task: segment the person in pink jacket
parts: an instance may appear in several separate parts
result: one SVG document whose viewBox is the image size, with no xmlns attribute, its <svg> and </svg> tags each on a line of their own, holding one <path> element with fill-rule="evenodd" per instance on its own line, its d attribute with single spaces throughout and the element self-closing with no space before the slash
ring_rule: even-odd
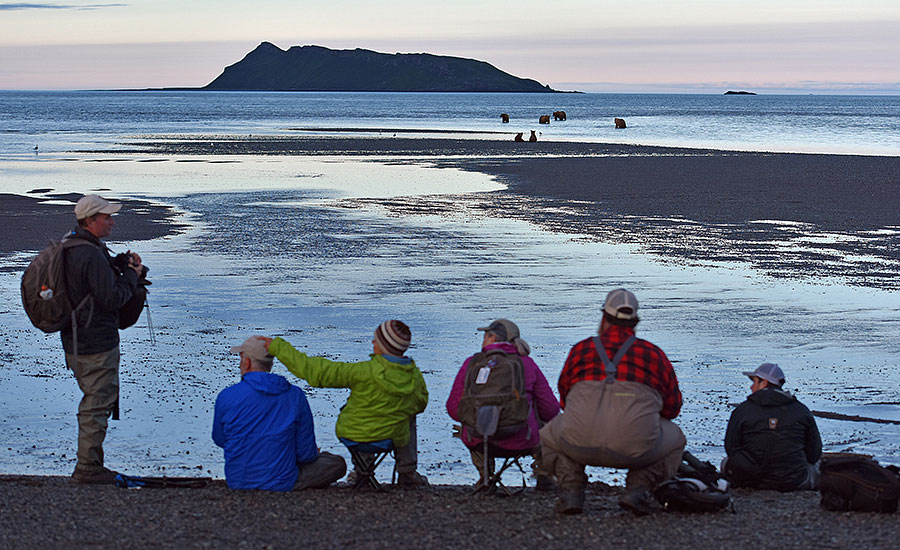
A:
<svg viewBox="0 0 900 550">
<path fill-rule="evenodd" d="M 504 439 L 490 440 L 492 446 L 508 450 L 532 450 L 535 461 L 533 467 L 539 490 L 549 490 L 556 487 L 551 475 L 542 468 L 540 462 L 540 427 L 555 417 L 560 411 L 559 403 L 545 377 L 536 363 L 529 357 L 530 347 L 521 337 L 517 324 L 505 319 L 498 319 L 488 326 L 477 329 L 484 332 L 482 351 L 500 349 L 507 353 L 520 355 L 522 361 L 527 399 L 531 408 L 531 414 L 525 427 L 513 436 Z M 454 420 L 461 421 L 458 412 L 460 401 L 464 392 L 464 385 L 469 365 L 474 355 L 465 360 L 456 377 L 446 405 L 449 414 Z M 461 438 L 471 454 L 473 463 L 481 474 L 483 464 L 482 440 L 469 433 L 468 428 L 462 426 Z M 477 486 L 484 481 L 480 479 Z"/>
</svg>

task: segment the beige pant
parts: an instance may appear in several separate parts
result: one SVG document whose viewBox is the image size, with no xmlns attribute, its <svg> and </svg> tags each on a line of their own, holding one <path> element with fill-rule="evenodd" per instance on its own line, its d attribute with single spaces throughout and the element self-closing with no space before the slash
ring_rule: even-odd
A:
<svg viewBox="0 0 900 550">
<path fill-rule="evenodd" d="M 587 483 L 587 477 L 584 472 L 585 465 L 629 469 L 626 479 L 626 489 L 649 489 L 675 475 L 681 462 L 686 440 L 680 429 L 672 422 L 659 416 L 663 401 L 658 393 L 648 386 L 639 383 L 616 381 L 610 385 L 604 381 L 582 381 L 575 384 L 567 395 L 565 412 L 557 416 L 540 431 L 544 466 L 556 475 L 561 491 L 583 491 Z"/>
<path fill-rule="evenodd" d="M 302 490 L 312 488 L 323 488 L 343 477 L 346 473 L 346 463 L 343 457 L 327 452 L 320 452 L 317 458 L 312 462 L 298 465 L 299 472 L 297 481 L 293 490 Z"/>
<path fill-rule="evenodd" d="M 118 370 L 120 356 L 118 347 L 107 352 L 87 355 L 79 354 L 76 365 L 74 354 L 66 353 L 67 366 L 72 370 L 83 394 L 77 413 L 79 431 L 76 469 L 87 472 L 101 470 L 104 463 L 102 444 L 105 438 L 108 425 L 108 418 L 114 404 L 118 398 L 119 385 Z"/>
</svg>

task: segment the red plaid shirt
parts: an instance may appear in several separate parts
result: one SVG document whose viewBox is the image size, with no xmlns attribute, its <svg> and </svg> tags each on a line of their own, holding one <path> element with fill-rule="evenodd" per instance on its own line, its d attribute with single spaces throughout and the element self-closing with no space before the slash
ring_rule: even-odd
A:
<svg viewBox="0 0 900 550">
<path fill-rule="evenodd" d="M 656 346 L 642 339 L 636 339 L 617 366 L 616 380 L 638 382 L 656 389 L 662 398 L 663 406 L 660 415 L 671 420 L 679 414 L 682 403 L 682 399 L 674 369 L 664 353 Z M 561 406 L 565 409 L 565 397 L 574 384 L 583 380 L 605 380 L 604 366 L 598 355 L 592 337 L 577 343 L 571 350 L 560 376 L 558 384 Z M 613 325 L 600 336 L 608 357 L 612 359 L 620 347 L 628 337 L 634 334 L 634 329 Z"/>
</svg>

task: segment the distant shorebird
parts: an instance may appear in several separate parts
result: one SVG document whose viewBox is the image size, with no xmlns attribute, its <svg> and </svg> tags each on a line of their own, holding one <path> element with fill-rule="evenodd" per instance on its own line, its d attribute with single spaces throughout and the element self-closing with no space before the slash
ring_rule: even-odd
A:
<svg viewBox="0 0 900 550">
<path fill-rule="evenodd" d="M 39 148 L 38 145 L 35 145 L 33 149 L 36 153 L 37 152 Z"/>
</svg>

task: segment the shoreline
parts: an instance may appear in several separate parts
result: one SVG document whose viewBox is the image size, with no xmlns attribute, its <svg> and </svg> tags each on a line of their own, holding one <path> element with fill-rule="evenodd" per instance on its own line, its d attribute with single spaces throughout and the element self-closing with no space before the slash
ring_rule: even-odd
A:
<svg viewBox="0 0 900 550">
<path fill-rule="evenodd" d="M 0 475 L 0 543 L 9 548 L 43 547 L 72 548 L 120 547 L 131 548 L 285 547 L 338 548 L 456 548 L 469 545 L 481 548 L 666 548 L 704 545 L 749 550 L 791 547 L 822 548 L 893 548 L 900 533 L 895 514 L 837 513 L 820 509 L 818 492 L 733 491 L 734 511 L 709 514 L 663 514 L 637 518 L 617 506 L 620 490 L 596 483 L 589 485 L 582 516 L 560 516 L 553 512 L 555 492 L 539 493 L 530 489 L 512 498 L 471 496 L 471 487 L 444 485 L 421 489 L 405 489 L 387 486 L 384 493 L 353 491 L 342 485 L 294 493 L 229 490 L 222 480 L 202 489 L 122 489 L 111 486 L 83 486 L 62 477 Z M 84 514 L 100 501 L 104 502 L 103 513 Z"/>
<path fill-rule="evenodd" d="M 0 193 L 0 217 L 9 221 L 9 230 L 0 234 L 0 258 L 17 252 L 38 251 L 44 248 L 51 239 L 59 239 L 76 226 L 73 210 L 75 203 L 82 195 L 53 193 L 53 189 L 36 189 L 25 195 L 6 193 Z M 117 222 L 111 242 L 146 241 L 174 234 L 185 229 L 186 224 L 174 220 L 179 214 L 171 207 L 145 200 L 133 199 L 111 199 L 124 205 L 117 217 Z M 61 204 L 57 201 L 67 201 L 69 204 Z"/>
</svg>

